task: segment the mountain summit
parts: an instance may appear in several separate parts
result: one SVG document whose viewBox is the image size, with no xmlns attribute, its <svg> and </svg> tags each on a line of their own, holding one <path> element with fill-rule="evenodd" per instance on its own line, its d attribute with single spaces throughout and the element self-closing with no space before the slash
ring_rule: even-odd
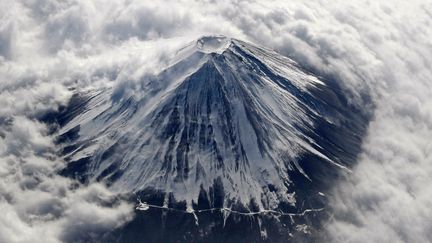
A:
<svg viewBox="0 0 432 243">
<path fill-rule="evenodd" d="M 229 48 L 232 43 L 232 39 L 224 36 L 204 36 L 196 41 L 196 48 L 200 51 L 206 53 L 214 53 L 221 54 L 228 48 Z"/>
<path fill-rule="evenodd" d="M 171 200 L 185 202 L 187 208 L 192 208 L 203 199 L 211 207 L 230 207 L 237 205 L 260 210 L 279 208 L 281 204 L 293 211 L 305 210 L 297 206 L 308 198 L 319 198 L 325 184 L 341 171 L 348 171 L 360 142 L 360 135 L 364 129 L 361 114 L 348 104 L 345 97 L 335 83 L 325 80 L 302 68 L 298 63 L 271 50 L 242 41 L 221 36 L 205 36 L 178 50 L 167 67 L 156 75 L 142 77 L 139 95 L 119 95 L 112 89 L 95 90 L 76 95 L 69 112 L 63 115 L 59 141 L 64 144 L 63 155 L 69 162 L 66 172 L 84 181 L 106 181 L 114 191 L 156 192 L 165 194 L 164 204 Z"/>
</svg>

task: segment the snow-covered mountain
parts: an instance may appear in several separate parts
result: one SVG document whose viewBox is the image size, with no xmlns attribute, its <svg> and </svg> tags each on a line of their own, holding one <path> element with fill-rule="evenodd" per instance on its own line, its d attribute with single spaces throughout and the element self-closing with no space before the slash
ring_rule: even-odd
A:
<svg viewBox="0 0 432 243">
<path fill-rule="evenodd" d="M 77 93 L 70 105 L 61 116 L 61 127 L 59 141 L 63 146 L 63 153 L 69 164 L 65 171 L 84 181 L 106 181 L 115 191 L 151 191 L 165 193 L 165 205 L 172 197 L 177 201 L 184 201 L 189 209 L 198 204 L 199 198 L 205 198 L 212 206 L 219 200 L 222 207 L 237 205 L 260 210 L 279 208 L 281 204 L 300 210 L 307 197 L 323 196 L 319 189 L 341 171 L 348 171 L 358 149 L 364 128 L 363 115 L 350 105 L 335 83 L 323 79 L 304 69 L 294 61 L 271 50 L 238 40 L 220 36 L 205 36 L 189 44 L 175 53 L 166 67 L 156 75 L 145 75 L 140 81 L 140 90 L 130 96 L 111 88 Z"/>
</svg>

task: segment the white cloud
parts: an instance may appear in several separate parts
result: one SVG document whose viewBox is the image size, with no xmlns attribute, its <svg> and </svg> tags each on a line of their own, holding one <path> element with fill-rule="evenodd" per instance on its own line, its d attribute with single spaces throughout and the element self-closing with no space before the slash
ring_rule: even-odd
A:
<svg viewBox="0 0 432 243">
<path fill-rule="evenodd" d="M 0 210 L 7 213 L 0 220 L 0 242 L 26 242 L 40 239 L 40 234 L 46 234 L 45 242 L 74 241 L 78 231 L 86 229 L 99 234 L 128 220 L 131 208 L 120 201 L 114 209 L 98 205 L 98 198 L 87 198 L 95 193 L 109 201 L 115 196 L 99 185 L 71 190 L 71 181 L 55 175 L 56 169 L 64 165 L 54 154 L 52 138 L 47 133 L 47 127 L 34 119 L 46 112 L 66 103 L 71 95 L 68 86 L 83 88 L 105 85 L 114 86 L 123 94 L 138 92 L 140 77 L 164 66 L 164 57 L 170 50 L 205 33 L 220 33 L 273 48 L 322 73 L 339 80 L 354 93 L 353 102 L 362 102 L 361 94 L 368 91 L 376 108 L 358 165 L 348 179 L 336 186 L 332 200 L 335 212 L 334 220 L 328 223 L 327 230 L 332 241 L 349 242 L 430 242 L 432 238 L 432 160 L 431 156 L 432 118 L 432 69 L 432 5 L 426 1 L 335 1 L 182 1 L 122 1 L 46 0 L 14 1 L 0 0 Z M 81 222 L 88 227 L 83 228 L 75 222 Z"/>
</svg>

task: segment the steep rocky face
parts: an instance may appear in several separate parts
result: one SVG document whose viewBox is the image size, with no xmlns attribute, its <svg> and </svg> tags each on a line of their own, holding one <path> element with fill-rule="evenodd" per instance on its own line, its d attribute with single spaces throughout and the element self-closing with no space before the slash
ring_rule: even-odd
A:
<svg viewBox="0 0 432 243">
<path fill-rule="evenodd" d="M 237 40 L 218 36 L 206 36 L 194 42 L 177 52 L 169 66 L 156 75 L 143 77 L 140 90 L 136 95 L 126 96 L 111 89 L 97 90 L 77 95 L 76 101 L 83 110 L 63 121 L 59 139 L 64 145 L 64 156 L 70 162 L 65 173 L 87 181 L 102 180 L 110 184 L 113 190 L 124 191 L 151 191 L 165 194 L 164 205 L 170 200 L 184 201 L 189 209 L 200 203 L 199 199 L 205 199 L 211 208 L 218 200 L 221 207 L 231 207 L 237 204 L 259 210 L 280 208 L 281 204 L 293 211 L 301 211 L 305 201 L 313 201 L 323 195 L 319 191 L 341 171 L 348 171 L 355 158 L 368 117 L 349 105 L 335 83 L 324 81 L 303 69 L 295 62 L 272 51 Z"/>
</svg>

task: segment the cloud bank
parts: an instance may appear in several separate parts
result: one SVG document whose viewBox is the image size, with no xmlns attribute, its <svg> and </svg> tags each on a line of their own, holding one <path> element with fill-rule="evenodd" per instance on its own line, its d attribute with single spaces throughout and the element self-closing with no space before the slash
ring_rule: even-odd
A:
<svg viewBox="0 0 432 243">
<path fill-rule="evenodd" d="M 0 242 L 27 242 L 39 239 L 44 242 L 83 241 L 117 227 L 130 220 L 132 207 L 118 199 L 101 185 L 77 186 L 71 181 L 55 174 L 65 163 L 57 157 L 53 140 L 46 125 L 37 121 L 39 117 L 67 102 L 71 95 L 71 88 L 82 89 L 105 86 L 114 87 L 122 95 L 131 95 L 139 91 L 139 79 L 163 68 L 171 51 L 203 34 L 216 33 L 250 41 L 276 50 L 320 73 L 338 80 L 352 95 L 352 101 L 370 109 L 375 106 L 374 116 L 357 166 L 348 178 L 335 187 L 331 200 L 335 215 L 326 227 L 326 237 L 334 242 L 432 242 L 432 141 L 432 69 L 432 4 L 427 1 L 334 1 L 317 0 L 313 1 L 144 1 L 122 0 L 117 1 L 47 0 L 12 1 L 0 0 L 0 210 L 6 213 L 0 219 Z M 373 106 L 369 106 L 369 100 L 363 93 L 369 93 Z"/>
</svg>

